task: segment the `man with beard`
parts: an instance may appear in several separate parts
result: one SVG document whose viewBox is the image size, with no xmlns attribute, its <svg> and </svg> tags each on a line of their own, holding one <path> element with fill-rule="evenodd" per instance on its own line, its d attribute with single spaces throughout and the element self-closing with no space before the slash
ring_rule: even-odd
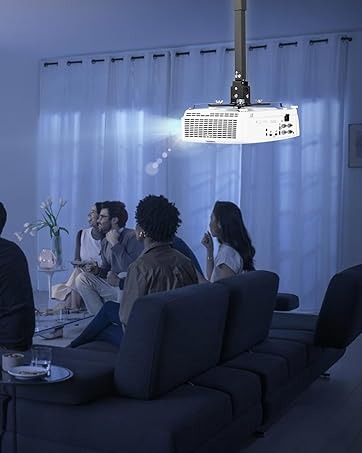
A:
<svg viewBox="0 0 362 453">
<path fill-rule="evenodd" d="M 77 290 L 83 299 L 88 311 L 92 314 L 97 314 L 105 301 L 120 302 L 121 297 L 122 275 L 126 273 L 130 264 L 138 257 L 143 248 L 143 244 L 136 240 L 135 230 L 124 227 L 128 219 L 128 214 L 125 208 L 125 204 L 119 201 L 103 202 L 98 219 L 99 230 L 105 235 L 101 245 L 101 253 L 102 263 L 100 267 L 95 263 L 89 264 L 84 267 L 85 272 L 81 273 L 76 279 L 76 286 Z"/>
</svg>

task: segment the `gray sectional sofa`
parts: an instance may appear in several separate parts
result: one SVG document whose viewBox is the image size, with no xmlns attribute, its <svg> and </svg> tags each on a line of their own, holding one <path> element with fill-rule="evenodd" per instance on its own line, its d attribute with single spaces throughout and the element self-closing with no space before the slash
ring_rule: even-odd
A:
<svg viewBox="0 0 362 453">
<path fill-rule="evenodd" d="M 256 271 L 212 284 L 196 285 L 168 292 L 150 295 L 139 299 L 132 312 L 126 333 L 118 351 L 105 344 L 90 344 L 78 349 L 53 348 L 53 362 L 74 370 L 74 377 L 68 381 L 50 385 L 18 385 L 15 399 L 8 385 L 2 385 L 0 394 L 1 452 L 38 453 L 119 453 L 212 453 L 240 451 L 240 444 L 258 431 L 263 430 L 286 410 L 290 402 L 343 355 L 346 347 L 362 331 L 362 266 L 357 266 L 335 275 L 328 287 L 319 316 L 274 311 L 278 288 L 278 275 L 267 271 Z"/>
</svg>

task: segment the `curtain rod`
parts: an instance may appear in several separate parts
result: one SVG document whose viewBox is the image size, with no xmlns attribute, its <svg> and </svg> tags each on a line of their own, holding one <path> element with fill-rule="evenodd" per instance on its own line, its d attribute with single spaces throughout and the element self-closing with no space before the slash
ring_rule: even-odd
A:
<svg viewBox="0 0 362 453">
<path fill-rule="evenodd" d="M 298 46 L 298 41 L 295 41 L 291 42 L 280 42 L 278 45 L 279 48 L 283 48 L 289 46 Z"/>
<path fill-rule="evenodd" d="M 281 48 L 292 45 L 297 46 L 299 42 L 295 41 L 293 42 L 282 42 L 277 45 Z M 327 43 L 329 38 L 322 39 L 310 40 L 308 44 L 313 45 L 319 43 Z M 267 49 L 267 44 L 262 45 L 250 46 L 249 45 L 248 50 L 251 51 L 258 49 Z M 43 62 L 43 66 L 46 68 L 50 66 L 57 66 L 59 65 L 58 61 Z M 67 65 L 69 66 L 73 64 L 82 64 L 82 60 L 68 60 Z M 109 60 L 113 63 L 119 61 L 123 61 L 125 57 L 113 57 Z M 206 50 L 200 50 L 200 54 L 211 53 L 216 52 L 216 49 L 210 49 Z M 340 39 L 344 41 L 352 42 L 353 38 L 349 36 L 342 36 Z M 181 56 L 190 55 L 190 52 L 176 52 L 175 55 L 176 57 Z M 106 59 L 92 59 L 91 62 L 93 64 L 100 62 L 104 62 Z M 157 58 L 164 57 L 166 54 L 154 54 L 152 58 Z M 130 60 L 140 59 L 144 58 L 144 56 L 133 56 Z M 224 52 L 232 52 L 236 50 L 233 48 L 226 48 Z"/>
<path fill-rule="evenodd" d="M 260 45 L 250 46 L 248 48 L 249 51 L 252 51 L 258 49 L 266 49 L 267 47 L 267 46 L 265 43 L 264 45 Z"/>
</svg>

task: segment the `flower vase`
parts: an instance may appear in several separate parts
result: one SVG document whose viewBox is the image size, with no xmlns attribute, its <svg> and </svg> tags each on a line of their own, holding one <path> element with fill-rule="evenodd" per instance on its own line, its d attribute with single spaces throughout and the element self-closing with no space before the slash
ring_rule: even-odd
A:
<svg viewBox="0 0 362 453">
<path fill-rule="evenodd" d="M 52 239 L 52 248 L 56 258 L 56 266 L 59 267 L 62 265 L 63 258 L 62 257 L 62 243 L 61 236 L 59 235 L 54 235 Z"/>
</svg>

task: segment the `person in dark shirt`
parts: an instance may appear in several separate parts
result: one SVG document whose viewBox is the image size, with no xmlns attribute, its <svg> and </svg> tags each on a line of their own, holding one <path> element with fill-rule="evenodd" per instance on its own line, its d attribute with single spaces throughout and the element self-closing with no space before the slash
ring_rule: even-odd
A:
<svg viewBox="0 0 362 453">
<path fill-rule="evenodd" d="M 14 243 L 5 239 L 0 237 L 0 347 L 1 349 L 20 350 L 25 350 L 31 348 L 35 325 L 35 312 L 32 287 L 26 257 L 20 248 Z M 6 222 L 7 214 L 4 206 L 0 201 L 0 236 Z"/>
<path fill-rule="evenodd" d="M 104 304 L 102 308 L 97 315 L 80 335 L 71 343 L 69 347 L 77 347 L 85 343 L 99 340 L 108 342 L 117 347 L 120 343 L 134 304 L 138 298 L 148 294 L 160 292 L 198 283 L 197 273 L 191 260 L 175 248 L 173 242 L 177 229 L 181 222 L 177 208 L 163 196 L 149 195 L 140 201 L 136 209 L 136 236 L 138 240 L 143 242 L 144 248 L 143 253 L 131 264 L 125 281 L 122 301 L 119 305 L 111 301 Z"/>
</svg>

